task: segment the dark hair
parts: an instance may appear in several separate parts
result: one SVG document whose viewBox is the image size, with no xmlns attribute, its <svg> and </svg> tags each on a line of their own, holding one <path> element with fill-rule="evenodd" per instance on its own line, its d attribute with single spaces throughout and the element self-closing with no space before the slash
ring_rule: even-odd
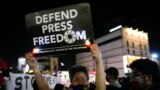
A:
<svg viewBox="0 0 160 90">
<path fill-rule="evenodd" d="M 106 75 L 109 74 L 113 79 L 117 79 L 119 75 L 118 69 L 114 67 L 109 67 L 109 68 L 105 70 Z"/>
<path fill-rule="evenodd" d="M 130 66 L 131 69 L 136 69 L 143 74 L 150 75 L 152 75 L 153 81 L 151 82 L 155 83 L 159 82 L 159 77 L 160 71 L 157 63 L 147 58 L 148 59 L 139 59 L 131 63 Z"/>
<path fill-rule="evenodd" d="M 37 83 L 35 79 L 32 85 L 33 89 L 34 90 L 40 90 L 37 84 Z"/>
<path fill-rule="evenodd" d="M 64 89 L 64 85 L 60 84 L 57 83 L 54 88 L 54 90 L 63 90 Z"/>
<path fill-rule="evenodd" d="M 87 78 L 88 81 L 89 78 L 88 71 L 86 67 L 84 66 L 78 65 L 76 65 L 72 67 L 69 69 L 69 75 L 71 82 L 72 82 L 74 75 L 78 72 L 84 72 L 86 74 Z"/>
</svg>

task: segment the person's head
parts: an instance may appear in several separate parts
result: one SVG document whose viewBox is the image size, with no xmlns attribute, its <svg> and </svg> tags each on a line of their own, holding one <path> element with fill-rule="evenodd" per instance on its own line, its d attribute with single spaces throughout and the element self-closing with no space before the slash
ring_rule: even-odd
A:
<svg viewBox="0 0 160 90">
<path fill-rule="evenodd" d="M 88 81 L 89 77 L 87 68 L 83 66 L 79 65 L 77 65 L 73 66 L 73 67 L 69 69 L 69 73 L 70 79 L 72 86 L 81 85 L 88 85 Z"/>
<path fill-rule="evenodd" d="M 132 69 L 132 74 L 133 78 L 132 79 L 132 83 L 133 87 L 140 88 L 146 87 L 150 87 L 152 84 L 157 83 L 158 77 L 159 79 L 159 75 L 160 73 L 159 68 L 157 63 L 149 59 L 139 59 L 135 61 L 130 64 L 130 68 Z"/>
<path fill-rule="evenodd" d="M 105 70 L 106 75 L 106 79 L 109 83 L 111 80 L 113 81 L 117 80 L 119 75 L 118 69 L 114 67 L 110 67 Z"/>
<path fill-rule="evenodd" d="M 60 84 L 57 83 L 54 88 L 54 90 L 63 90 L 64 89 L 64 85 Z"/>
</svg>

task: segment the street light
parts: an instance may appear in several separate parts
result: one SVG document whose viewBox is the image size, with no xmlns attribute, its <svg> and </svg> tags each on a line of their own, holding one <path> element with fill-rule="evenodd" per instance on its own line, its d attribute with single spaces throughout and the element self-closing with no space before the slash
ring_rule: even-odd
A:
<svg viewBox="0 0 160 90">
<path fill-rule="evenodd" d="M 152 55 L 151 53 L 151 57 L 154 59 L 157 59 L 159 57 L 158 54 L 154 53 Z"/>
<path fill-rule="evenodd" d="M 156 53 L 155 53 L 151 54 L 151 56 L 152 60 L 156 62 L 159 66 L 160 69 L 160 60 L 157 59 L 159 59 L 159 55 Z"/>
<path fill-rule="evenodd" d="M 61 66 L 64 66 L 64 64 L 65 63 L 61 62 Z"/>
</svg>

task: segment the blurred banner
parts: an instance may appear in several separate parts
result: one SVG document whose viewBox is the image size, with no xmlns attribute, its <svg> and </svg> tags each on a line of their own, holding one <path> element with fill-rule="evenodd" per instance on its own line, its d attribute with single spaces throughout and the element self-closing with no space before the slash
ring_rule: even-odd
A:
<svg viewBox="0 0 160 90">
<path fill-rule="evenodd" d="M 33 90 L 32 85 L 34 81 L 35 80 L 34 75 L 24 74 L 16 74 L 10 73 L 10 79 L 7 84 L 7 90 Z M 47 75 L 44 75 L 45 80 L 47 81 L 50 88 L 50 89 L 54 89 L 54 88 L 57 83 L 60 83 L 60 78 L 56 77 L 46 74 Z"/>
</svg>

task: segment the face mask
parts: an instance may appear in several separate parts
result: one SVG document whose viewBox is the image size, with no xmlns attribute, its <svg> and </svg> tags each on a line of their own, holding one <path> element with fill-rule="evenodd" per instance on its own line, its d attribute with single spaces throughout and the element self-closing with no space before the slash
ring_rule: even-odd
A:
<svg viewBox="0 0 160 90">
<path fill-rule="evenodd" d="M 131 83 L 130 83 L 133 90 L 135 90 L 139 89 L 143 86 L 144 82 L 143 81 L 142 76 L 136 76 L 135 78 L 131 80 Z"/>
<path fill-rule="evenodd" d="M 77 86 L 72 86 L 72 89 L 75 90 L 89 90 L 87 86 L 81 85 L 75 85 Z"/>
</svg>

